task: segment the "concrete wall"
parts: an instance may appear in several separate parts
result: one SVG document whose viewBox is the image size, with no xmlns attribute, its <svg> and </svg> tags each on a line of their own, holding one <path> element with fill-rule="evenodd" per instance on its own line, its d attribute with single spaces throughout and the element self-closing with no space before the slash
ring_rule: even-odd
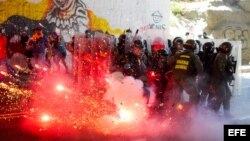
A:
<svg viewBox="0 0 250 141">
<path fill-rule="evenodd" d="M 243 65 L 246 65 L 250 63 L 250 13 L 249 15 L 250 7 L 250 1 L 248 0 L 231 0 L 230 2 L 235 4 L 231 5 L 223 3 L 212 3 L 212 5 L 207 12 L 207 23 L 208 25 L 206 29 L 212 34 L 214 38 L 219 39 L 227 39 L 231 41 L 241 41 L 242 43 L 242 61 Z"/>
<path fill-rule="evenodd" d="M 123 29 L 127 29 L 129 28 L 133 30 L 131 31 L 136 31 L 136 29 L 140 29 L 139 30 L 144 33 L 147 33 L 153 30 L 157 30 L 164 34 L 168 34 L 169 32 L 169 0 L 153 0 L 155 1 L 149 0 L 102 0 L 94 1 L 89 0 L 90 3 L 88 3 L 89 7 L 89 9 L 93 9 L 94 13 L 100 17 L 104 17 L 109 21 L 110 27 L 117 27 Z"/>
<path fill-rule="evenodd" d="M 6 34 L 11 35 L 23 31 L 30 33 L 30 30 L 38 26 L 44 26 L 46 30 L 45 32 L 60 31 L 65 35 L 66 34 L 73 35 L 78 32 L 84 32 L 88 28 L 96 30 L 102 30 L 102 31 L 117 35 L 122 33 L 126 29 L 130 28 L 135 32 L 138 28 L 141 34 L 148 36 L 156 34 L 166 37 L 169 32 L 169 0 L 67 0 L 66 6 L 60 4 L 59 0 L 0 0 L 0 23 L 2 27 L 4 27 Z M 67 6 L 68 3 L 73 3 L 73 6 Z"/>
</svg>

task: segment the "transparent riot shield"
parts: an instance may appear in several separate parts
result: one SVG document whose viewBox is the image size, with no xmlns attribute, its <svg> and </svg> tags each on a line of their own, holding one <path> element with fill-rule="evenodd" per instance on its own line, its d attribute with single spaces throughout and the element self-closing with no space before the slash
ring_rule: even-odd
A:
<svg viewBox="0 0 250 141">
<path fill-rule="evenodd" d="M 220 46 L 222 43 L 226 41 L 231 43 L 233 47 L 230 56 L 233 57 L 233 60 L 235 64 L 235 69 L 233 74 L 234 78 L 235 79 L 231 85 L 232 94 L 236 95 L 241 94 L 241 88 L 240 90 L 241 80 L 240 76 L 241 72 L 240 70 L 241 64 L 241 59 L 242 61 L 241 55 L 242 51 L 242 45 L 241 41 L 229 41 L 225 39 L 202 39 L 200 40 L 202 44 L 202 45 L 207 42 L 209 42 L 213 41 L 215 45 L 216 48 Z"/>
<path fill-rule="evenodd" d="M 229 42 L 231 43 L 233 47 L 231 52 L 230 56 L 233 57 L 233 61 L 236 61 L 234 62 L 235 64 L 235 69 L 233 75 L 235 80 L 230 85 L 231 91 L 232 89 L 232 94 L 235 95 L 241 94 L 241 88 L 240 90 L 241 80 L 240 75 L 241 71 L 240 70 L 242 57 L 241 59 L 241 52 L 242 46 L 241 41 L 228 41 Z M 222 39 L 216 39 L 218 40 L 214 40 L 215 44 L 215 47 L 218 47 L 224 42 L 228 40 Z"/>
<path fill-rule="evenodd" d="M 74 50 L 72 56 L 72 70 L 76 84 L 77 84 L 77 89 L 79 89 L 79 81 L 83 81 L 81 79 L 81 76 L 79 79 L 79 75 L 78 75 L 82 67 L 79 53 L 82 52 L 82 47 L 86 46 L 86 42 L 85 35 L 83 34 L 77 34 L 76 36 L 75 34 L 74 45 Z"/>
<path fill-rule="evenodd" d="M 100 32 L 92 32 L 92 36 L 87 36 L 83 34 L 75 36 L 75 41 L 74 64 L 73 62 L 74 70 L 74 74 L 77 84 L 77 90 L 84 95 L 88 95 L 96 97 L 101 98 L 106 91 L 107 83 L 105 79 L 106 77 L 109 73 L 111 61 L 110 59 L 111 55 L 111 50 L 113 45 L 111 38 L 110 40 L 110 36 Z"/>
<path fill-rule="evenodd" d="M 236 95 L 240 95 L 241 93 L 241 70 L 240 70 L 242 63 L 242 42 L 240 41 L 230 41 L 233 46 L 233 48 L 231 54 L 234 58 L 233 58 L 236 64 L 235 63 L 235 68 L 234 72 L 235 82 L 233 84 L 233 89 L 232 93 Z"/>
</svg>

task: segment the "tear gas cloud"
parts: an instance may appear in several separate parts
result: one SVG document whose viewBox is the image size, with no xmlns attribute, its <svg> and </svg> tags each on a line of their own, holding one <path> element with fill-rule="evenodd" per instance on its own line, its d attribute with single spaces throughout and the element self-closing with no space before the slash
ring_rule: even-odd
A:
<svg viewBox="0 0 250 141">
<path fill-rule="evenodd" d="M 188 116 L 183 118 L 187 119 L 173 120 L 174 117 L 170 117 L 166 116 L 162 117 L 154 117 L 150 118 L 147 107 L 145 97 L 143 97 L 143 86 L 142 81 L 134 79 L 133 77 L 125 77 L 120 73 L 117 72 L 110 75 L 108 79 L 110 86 L 105 96 L 105 98 L 114 102 L 118 106 L 118 111 L 126 109 L 131 113 L 131 119 L 127 121 L 123 121 L 122 117 L 106 116 L 102 118 L 102 124 L 104 130 L 106 134 L 130 136 L 131 138 L 135 137 L 156 140 L 172 139 L 174 140 L 211 141 L 219 141 L 223 140 L 223 126 L 226 121 L 213 114 L 214 113 L 204 109 L 200 109 L 195 112 L 190 112 Z M 150 103 L 153 104 L 154 102 L 154 94 L 151 89 L 151 94 Z"/>
<path fill-rule="evenodd" d="M 148 106 L 146 103 L 146 99 L 143 95 L 143 82 L 132 77 L 124 77 L 119 71 L 111 74 L 105 79 L 109 85 L 103 99 L 115 104 L 116 112 L 106 112 L 109 111 L 113 111 L 113 107 L 107 104 L 93 99 L 81 93 L 75 92 L 73 88 L 73 84 L 67 77 L 57 74 L 57 77 L 48 76 L 44 81 L 46 85 L 39 87 L 43 88 L 35 94 L 33 101 L 33 110 L 37 111 L 36 116 L 40 115 L 39 120 L 40 125 L 41 121 L 46 121 L 45 126 L 47 128 L 39 128 L 29 127 L 29 132 L 34 132 L 34 130 L 38 130 L 37 134 L 43 136 L 42 131 L 44 132 L 44 130 L 51 135 L 60 133 L 64 138 L 83 139 L 89 139 L 100 140 L 104 139 L 109 140 L 151 140 L 157 141 L 166 140 L 183 141 L 181 140 L 200 141 L 223 141 L 223 126 L 226 121 L 216 116 L 211 112 L 200 108 L 198 111 L 191 111 L 186 117 L 171 117 L 166 115 L 162 116 L 156 116 L 150 117 Z M 150 104 L 154 104 L 154 94 L 151 88 Z M 50 126 L 56 127 L 53 131 L 49 130 Z"/>
</svg>

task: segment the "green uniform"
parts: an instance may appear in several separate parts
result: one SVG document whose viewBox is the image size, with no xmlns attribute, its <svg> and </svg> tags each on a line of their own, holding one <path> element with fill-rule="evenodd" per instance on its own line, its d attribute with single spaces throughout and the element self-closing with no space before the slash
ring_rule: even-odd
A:
<svg viewBox="0 0 250 141">
<path fill-rule="evenodd" d="M 211 108 L 217 112 L 219 111 L 221 104 L 223 104 L 224 111 L 227 115 L 227 111 L 228 113 L 230 108 L 230 104 L 231 92 L 228 83 L 229 82 L 230 74 L 227 70 L 228 65 L 230 62 L 229 57 L 227 54 L 223 53 L 218 53 L 216 57 L 213 65 L 212 74 L 212 88 L 213 92 L 210 99 L 209 104 Z"/>
<path fill-rule="evenodd" d="M 189 100 L 192 104 L 198 104 L 199 100 L 199 93 L 196 82 L 196 75 L 202 72 L 203 71 L 203 67 L 201 62 L 198 56 L 196 56 L 192 50 L 185 50 L 185 51 L 179 54 L 176 59 L 174 68 L 173 69 L 175 84 L 175 88 L 176 94 L 180 96 L 184 90 L 188 93 L 190 97 Z"/>
</svg>

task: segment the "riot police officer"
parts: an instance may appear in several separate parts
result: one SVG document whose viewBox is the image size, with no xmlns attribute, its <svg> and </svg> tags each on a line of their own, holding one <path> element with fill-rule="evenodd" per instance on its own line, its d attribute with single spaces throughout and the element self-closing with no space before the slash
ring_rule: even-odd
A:
<svg viewBox="0 0 250 141">
<path fill-rule="evenodd" d="M 167 85 L 167 80 L 165 76 L 168 70 L 167 61 L 168 55 L 165 49 L 163 48 L 160 49 L 153 52 L 152 51 L 152 56 L 150 57 L 150 61 L 151 63 L 149 71 L 148 80 L 150 81 L 149 83 L 155 87 L 156 101 L 156 108 L 160 110 L 163 106 L 166 100 L 165 93 Z M 154 45 L 155 44 L 151 45 L 154 46 Z M 152 48 L 154 48 L 153 46 Z M 163 45 L 164 47 L 164 44 Z"/>
<path fill-rule="evenodd" d="M 181 53 L 178 56 L 175 62 L 175 65 L 173 71 L 175 83 L 175 88 L 176 94 L 180 96 L 182 94 L 183 90 L 185 90 L 189 96 L 189 102 L 193 105 L 197 105 L 199 101 L 199 93 L 195 80 L 197 75 L 201 73 L 203 71 L 203 67 L 199 57 L 194 54 L 194 50 L 196 49 L 196 43 L 194 40 L 190 39 L 186 41 L 184 45 L 185 50 Z"/>
<path fill-rule="evenodd" d="M 183 38 L 179 37 L 175 37 L 173 40 L 172 45 L 170 49 L 171 53 L 168 57 L 167 60 L 167 64 L 168 70 L 165 76 L 167 80 L 167 87 L 165 92 L 166 94 L 166 98 L 165 96 L 167 103 L 167 108 L 172 108 L 175 104 L 176 100 L 177 102 L 179 98 L 178 94 L 175 94 L 175 80 L 173 75 L 173 71 L 175 66 L 176 59 L 180 56 L 178 55 L 183 52 L 183 46 L 184 42 Z"/>
<path fill-rule="evenodd" d="M 202 51 L 198 52 L 200 53 L 198 54 L 203 65 L 203 71 L 198 80 L 198 86 L 201 93 L 200 102 L 200 103 L 202 106 L 206 106 L 206 101 L 208 96 L 210 92 L 209 89 L 211 82 L 212 66 L 214 59 L 216 55 L 214 52 L 214 42 L 206 42 L 202 47 Z"/>
<path fill-rule="evenodd" d="M 125 34 L 121 34 L 118 39 L 118 45 L 116 47 L 112 49 L 112 53 L 111 60 L 113 68 L 112 66 L 111 68 L 111 72 L 120 71 L 124 70 L 123 69 L 124 64 L 125 66 L 125 48 L 126 40 L 126 36 Z"/>
<path fill-rule="evenodd" d="M 171 52 L 172 56 L 173 55 L 177 53 L 183 49 L 183 46 L 184 42 L 183 38 L 179 37 L 175 37 L 173 40 L 172 47 L 170 48 Z"/>
<path fill-rule="evenodd" d="M 147 60 L 147 59 L 144 52 L 144 48 L 143 44 L 141 40 L 135 40 L 132 44 L 131 48 L 131 52 L 127 53 L 126 54 L 124 60 L 121 60 L 121 62 L 125 62 L 123 67 L 123 71 L 122 71 L 125 76 L 132 76 L 136 79 L 142 80 L 143 84 L 144 95 L 147 99 L 147 103 L 148 102 L 150 93 L 147 87 L 148 87 L 147 78 L 147 68 L 145 64 L 145 63 Z"/>
<path fill-rule="evenodd" d="M 146 60 L 144 52 L 144 47 L 141 41 L 139 40 L 135 40 L 132 45 L 131 48 L 131 52 L 127 53 L 126 54 L 124 59 L 126 59 L 120 62 L 124 62 L 123 71 L 124 74 L 130 76 L 132 76 L 137 79 L 144 79 L 144 78 L 146 75 L 146 66 L 145 64 Z"/>
<path fill-rule="evenodd" d="M 225 116 L 227 116 L 231 113 L 229 113 L 230 109 L 230 103 L 231 95 L 232 95 L 230 90 L 229 83 L 232 79 L 233 75 L 232 70 L 233 70 L 232 66 L 233 67 L 232 63 L 233 63 L 230 59 L 230 55 L 232 48 L 232 44 L 229 42 L 224 42 L 219 46 L 218 51 L 219 51 L 218 54 L 217 54 L 213 64 L 212 75 L 212 90 L 211 97 L 209 101 L 209 104 L 212 109 L 216 112 L 218 112 L 220 109 L 221 105 L 223 105 L 224 113 Z"/>
</svg>

